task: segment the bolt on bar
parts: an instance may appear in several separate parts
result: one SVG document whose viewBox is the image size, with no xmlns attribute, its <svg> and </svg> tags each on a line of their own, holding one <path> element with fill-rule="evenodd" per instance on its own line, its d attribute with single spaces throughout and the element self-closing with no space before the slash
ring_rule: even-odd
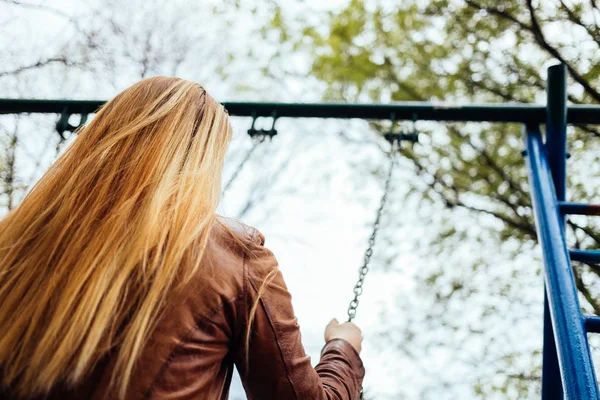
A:
<svg viewBox="0 0 600 400">
<path fill-rule="evenodd" d="M 470 122 L 539 123 L 544 123 L 546 118 L 546 106 L 537 104 L 498 104 L 464 105 L 438 104 L 426 102 L 400 102 L 388 104 L 309 103 L 258 103 L 224 102 L 224 106 L 232 116 L 279 117 L 306 118 L 324 118 L 386 120 L 394 113 L 396 120 L 404 120 Z M 25 113 L 67 113 L 72 114 L 93 113 L 105 102 L 101 100 L 48 100 L 26 99 L 0 99 L 0 114 Z M 568 107 L 567 122 L 577 124 L 600 124 L 600 106 L 584 105 L 576 105 Z"/>
</svg>

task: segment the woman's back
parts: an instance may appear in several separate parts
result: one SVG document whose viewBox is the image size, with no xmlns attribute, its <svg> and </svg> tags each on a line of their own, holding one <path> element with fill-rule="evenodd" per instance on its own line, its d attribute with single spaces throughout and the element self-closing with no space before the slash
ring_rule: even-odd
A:
<svg viewBox="0 0 600 400">
<path fill-rule="evenodd" d="M 359 356 L 349 343 L 341 339 L 329 341 L 323 352 L 321 362 L 314 371 L 302 347 L 299 329 L 291 305 L 290 298 L 272 253 L 263 246 L 264 238 L 260 232 L 236 221 L 220 218 L 214 227 L 203 256 L 201 273 L 209 276 L 198 276 L 171 296 L 163 314 L 142 351 L 127 390 L 126 399 L 227 399 L 234 365 L 238 368 L 249 399 L 350 399 L 359 392 L 364 372 Z M 71 388 L 57 387 L 43 399 L 99 399 L 113 398 L 108 388 L 114 366 L 109 354 L 82 383 Z M 262 291 L 260 303 L 253 318 L 250 338 L 247 345 L 246 336 L 251 308 L 257 299 L 258 291 Z M 1 398 L 17 398 L 6 391 Z M 276 271 L 271 280 L 267 278 L 272 271 Z M 271 281 L 261 289 L 266 278 Z"/>
</svg>

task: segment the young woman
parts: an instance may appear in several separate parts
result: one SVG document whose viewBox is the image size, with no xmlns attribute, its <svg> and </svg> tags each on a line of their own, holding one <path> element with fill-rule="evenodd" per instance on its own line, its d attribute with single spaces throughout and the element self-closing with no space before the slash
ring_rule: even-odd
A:
<svg viewBox="0 0 600 400">
<path fill-rule="evenodd" d="M 221 169 L 231 133 L 227 112 L 198 84 L 176 78 L 156 77 L 139 82 L 110 100 L 14 210 L 0 220 L 0 399 L 226 399 L 235 363 L 249 399 L 357 399 L 365 372 L 359 355 L 362 337 L 356 325 L 332 321 L 327 327 L 320 362 L 314 369 L 305 353 L 288 291 L 272 253 L 264 245 L 264 236 L 255 229 L 214 215 L 221 191 Z"/>
</svg>

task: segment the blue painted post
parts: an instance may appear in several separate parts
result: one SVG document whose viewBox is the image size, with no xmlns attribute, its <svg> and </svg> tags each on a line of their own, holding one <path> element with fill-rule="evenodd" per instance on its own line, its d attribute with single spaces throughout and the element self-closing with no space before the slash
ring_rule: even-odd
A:
<svg viewBox="0 0 600 400">
<path fill-rule="evenodd" d="M 558 204 L 546 153 L 538 126 L 529 126 L 525 133 L 527 148 L 527 164 L 532 202 L 538 238 L 542 248 L 545 271 L 545 281 L 547 289 L 548 308 L 554 330 L 553 336 L 560 367 L 560 376 L 562 383 L 562 394 L 547 391 L 559 385 L 549 380 L 552 375 L 543 378 L 547 385 L 543 394 L 549 398 L 565 398 L 569 400 L 596 400 L 600 398 L 584 324 L 585 320 L 582 314 L 578 298 L 578 293 L 571 267 L 563 226 L 563 219 L 558 211 Z"/>
<path fill-rule="evenodd" d="M 563 400 L 563 390 L 562 383 L 558 361 L 557 350 L 556 345 L 549 307 L 546 284 L 544 284 L 544 301 L 543 324 L 543 338 L 542 383 L 542 400 Z"/>
<path fill-rule="evenodd" d="M 548 67 L 547 88 L 547 98 L 546 145 L 549 166 L 552 174 L 557 200 L 564 201 L 566 192 L 566 117 L 567 113 L 566 90 L 566 69 L 564 64 Z M 546 285 L 544 285 L 544 323 L 543 346 L 542 391 L 542 400 L 563 400 L 563 391 L 554 333 L 548 307 L 548 295 Z M 561 228 L 564 233 L 564 217 L 562 217 Z"/>
</svg>

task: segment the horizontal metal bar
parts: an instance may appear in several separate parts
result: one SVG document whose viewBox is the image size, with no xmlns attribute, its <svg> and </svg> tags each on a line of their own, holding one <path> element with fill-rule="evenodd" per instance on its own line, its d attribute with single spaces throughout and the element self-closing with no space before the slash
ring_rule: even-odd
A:
<svg viewBox="0 0 600 400">
<path fill-rule="evenodd" d="M 54 113 L 59 114 L 66 110 L 70 113 L 93 113 L 106 102 L 102 100 L 60 100 L 16 99 L 0 99 L 0 114 L 29 113 Z"/>
<path fill-rule="evenodd" d="M 577 215 L 600 216 L 600 205 L 595 204 L 577 203 L 563 202 L 559 202 L 559 209 L 561 213 L 566 214 Z"/>
<path fill-rule="evenodd" d="M 496 104 L 474 105 L 451 105 L 435 104 L 424 102 L 400 102 L 391 104 L 355 104 L 333 103 L 310 104 L 276 103 L 226 103 L 225 106 L 232 115 L 248 115 L 255 111 L 257 116 L 270 116 L 274 111 L 280 117 L 336 118 L 355 118 L 377 120 L 389 120 L 393 114 L 395 120 L 419 120 L 469 122 L 508 122 L 541 121 L 545 119 L 545 107 L 538 105 L 514 105 Z"/>
<path fill-rule="evenodd" d="M 311 103 L 258 103 L 227 102 L 223 103 L 230 115 L 268 117 L 275 113 L 277 117 L 308 118 L 323 118 L 389 120 L 393 113 L 396 120 L 419 120 L 469 122 L 507 122 L 544 123 L 546 119 L 546 106 L 537 104 L 503 104 L 459 105 L 437 104 L 425 102 L 400 102 L 388 104 Z M 105 102 L 101 100 L 48 100 L 26 99 L 0 99 L 0 114 L 17 113 L 62 113 L 65 109 L 70 113 L 92 113 Z M 568 108 L 567 122 L 579 124 L 600 124 L 600 106 L 584 105 L 575 105 Z"/>
<path fill-rule="evenodd" d="M 587 332 L 592 333 L 600 333 L 600 317 L 596 316 L 586 316 L 585 318 L 584 316 L 585 325 Z"/>
<path fill-rule="evenodd" d="M 600 250 L 581 250 L 573 249 L 568 251 L 571 259 L 571 260 L 586 263 L 600 264 Z"/>
<path fill-rule="evenodd" d="M 525 134 L 527 155 L 526 160 L 529 179 L 529 184 L 538 237 L 542 248 L 546 284 L 550 313 L 555 336 L 562 381 L 566 399 L 596 400 L 600 397 L 578 297 L 578 293 L 569 258 L 564 231 L 562 227 L 563 221 L 557 209 L 558 204 L 544 144 L 541 135 L 540 129 L 538 125 L 526 127 Z"/>
</svg>

